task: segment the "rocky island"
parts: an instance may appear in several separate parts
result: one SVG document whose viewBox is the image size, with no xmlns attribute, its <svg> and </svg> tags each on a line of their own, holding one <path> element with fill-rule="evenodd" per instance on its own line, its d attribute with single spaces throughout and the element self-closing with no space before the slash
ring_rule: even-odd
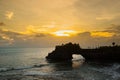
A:
<svg viewBox="0 0 120 80">
<path fill-rule="evenodd" d="M 70 60 L 74 57 L 71 56 L 74 54 L 79 54 L 80 50 L 81 50 L 79 44 L 76 44 L 68 43 L 64 45 L 65 44 L 63 44 L 59 46 L 56 46 L 54 51 L 48 54 L 48 56 L 46 58 L 49 60 Z"/>
<path fill-rule="evenodd" d="M 54 48 L 56 49 L 47 55 L 49 56 L 46 56 L 47 61 L 48 60 L 61 61 L 66 61 L 71 60 L 73 59 L 72 55 L 75 54 L 82 55 L 85 59 L 86 60 L 104 60 L 102 61 L 106 60 L 115 61 L 120 61 L 120 46 L 116 45 L 115 44 L 114 42 L 112 46 L 102 46 L 97 48 L 89 49 L 84 49 L 80 48 L 79 44 L 74 44 L 70 42 L 70 43 L 59 45 Z"/>
</svg>

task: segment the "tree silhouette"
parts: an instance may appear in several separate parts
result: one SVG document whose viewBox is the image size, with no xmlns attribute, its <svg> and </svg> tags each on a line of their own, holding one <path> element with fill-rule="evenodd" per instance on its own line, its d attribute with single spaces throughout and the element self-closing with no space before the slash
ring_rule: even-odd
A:
<svg viewBox="0 0 120 80">
<path fill-rule="evenodd" d="M 112 42 L 112 45 L 115 46 L 115 42 Z"/>
</svg>

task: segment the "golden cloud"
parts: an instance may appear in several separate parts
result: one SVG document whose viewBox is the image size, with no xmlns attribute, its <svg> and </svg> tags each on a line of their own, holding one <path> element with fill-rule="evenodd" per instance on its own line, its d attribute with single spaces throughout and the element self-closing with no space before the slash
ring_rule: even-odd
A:
<svg viewBox="0 0 120 80">
<path fill-rule="evenodd" d="M 111 36 L 115 35 L 115 33 L 105 32 L 100 31 L 102 32 L 98 31 L 95 31 L 97 32 L 91 32 L 91 36 L 94 37 L 113 37 Z"/>
<path fill-rule="evenodd" d="M 12 19 L 12 18 L 14 14 L 14 12 L 10 11 L 6 11 L 5 15 L 7 19 L 10 19 L 8 20 Z"/>
</svg>

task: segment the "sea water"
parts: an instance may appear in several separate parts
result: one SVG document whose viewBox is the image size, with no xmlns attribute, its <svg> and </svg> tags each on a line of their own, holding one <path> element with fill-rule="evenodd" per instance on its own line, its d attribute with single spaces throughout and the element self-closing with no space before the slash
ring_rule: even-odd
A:
<svg viewBox="0 0 120 80">
<path fill-rule="evenodd" d="M 55 49 L 53 48 L 0 48 L 0 80 L 120 80 L 120 63 L 114 62 L 86 62 L 80 55 L 76 55 L 72 56 L 75 58 L 71 61 L 67 62 L 50 62 L 45 59 L 45 56 L 47 56 L 49 52 L 53 51 Z"/>
</svg>

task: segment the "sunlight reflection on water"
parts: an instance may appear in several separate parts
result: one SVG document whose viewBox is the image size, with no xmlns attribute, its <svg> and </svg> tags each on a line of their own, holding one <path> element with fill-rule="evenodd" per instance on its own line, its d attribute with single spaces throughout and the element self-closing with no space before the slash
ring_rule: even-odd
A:
<svg viewBox="0 0 120 80">
<path fill-rule="evenodd" d="M 72 64 L 73 69 L 74 68 L 78 68 L 83 64 L 85 60 L 84 59 L 81 55 L 77 55 L 75 54 L 73 55 Z"/>
</svg>

